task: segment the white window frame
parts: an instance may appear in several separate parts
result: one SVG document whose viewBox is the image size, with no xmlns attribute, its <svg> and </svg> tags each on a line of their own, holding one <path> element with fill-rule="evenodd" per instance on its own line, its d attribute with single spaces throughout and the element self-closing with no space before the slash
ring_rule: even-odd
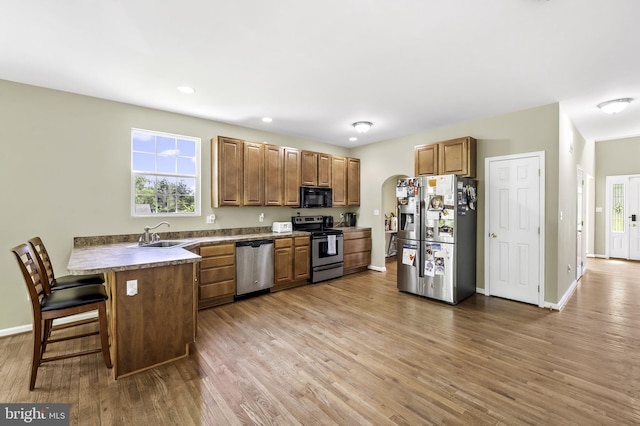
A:
<svg viewBox="0 0 640 426">
<path fill-rule="evenodd" d="M 131 188 L 130 186 L 131 199 L 130 203 L 131 207 L 131 217 L 197 217 L 201 216 L 201 139 L 196 137 L 143 129 L 137 128 L 132 128 L 130 136 L 130 154 Z M 134 170 L 133 158 L 134 154 L 133 137 L 135 132 L 141 132 L 156 136 L 193 141 L 195 142 L 195 164 L 196 168 L 195 175 L 174 173 L 161 173 L 154 171 Z M 140 174 L 170 177 L 182 177 L 195 180 L 194 201 L 195 212 L 176 212 L 172 213 L 168 212 L 156 213 L 142 213 L 136 210 L 136 176 Z"/>
</svg>

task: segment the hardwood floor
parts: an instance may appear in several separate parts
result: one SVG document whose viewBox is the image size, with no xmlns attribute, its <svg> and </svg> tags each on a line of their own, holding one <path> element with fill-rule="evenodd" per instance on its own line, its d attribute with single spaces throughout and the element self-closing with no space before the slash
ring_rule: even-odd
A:
<svg viewBox="0 0 640 426">
<path fill-rule="evenodd" d="M 640 281 L 640 263 L 588 259 L 589 270 L 564 310 L 557 312 L 497 298 L 475 295 L 455 307 L 396 291 L 394 265 L 385 273 L 369 271 L 327 282 L 274 293 L 199 312 L 199 336 L 189 359 L 115 381 L 99 355 L 66 360 L 41 366 L 34 392 L 27 391 L 30 360 L 30 334 L 0 338 L 0 402 L 71 403 L 71 424 L 91 425 L 290 424 L 318 425 L 519 424 L 552 425 L 640 424 Z"/>
</svg>

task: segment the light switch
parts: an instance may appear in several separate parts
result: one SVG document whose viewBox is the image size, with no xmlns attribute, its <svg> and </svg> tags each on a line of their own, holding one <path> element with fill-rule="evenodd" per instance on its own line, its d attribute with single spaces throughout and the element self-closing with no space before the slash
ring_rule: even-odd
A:
<svg viewBox="0 0 640 426">
<path fill-rule="evenodd" d="M 137 280 L 127 280 L 126 284 L 127 284 L 126 292 L 127 296 L 133 296 L 137 294 L 138 292 L 138 284 Z"/>
</svg>

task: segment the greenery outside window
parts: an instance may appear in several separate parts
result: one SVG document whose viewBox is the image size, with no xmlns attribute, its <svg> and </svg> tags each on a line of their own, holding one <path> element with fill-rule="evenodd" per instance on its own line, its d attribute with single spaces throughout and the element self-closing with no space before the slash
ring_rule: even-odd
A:
<svg viewBox="0 0 640 426">
<path fill-rule="evenodd" d="M 201 139 L 197 138 L 138 129 L 131 130 L 132 213 L 133 217 L 164 216 L 200 216 L 200 153 Z"/>
</svg>

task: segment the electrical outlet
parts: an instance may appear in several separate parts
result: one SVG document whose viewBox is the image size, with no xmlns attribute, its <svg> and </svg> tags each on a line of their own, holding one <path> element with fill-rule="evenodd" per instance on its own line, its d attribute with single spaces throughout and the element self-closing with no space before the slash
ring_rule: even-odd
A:
<svg viewBox="0 0 640 426">
<path fill-rule="evenodd" d="M 214 224 L 216 219 L 216 215 L 214 214 L 210 214 L 212 215 L 207 216 L 206 221 L 207 224 Z"/>
<path fill-rule="evenodd" d="M 126 292 L 127 296 L 133 296 L 137 294 L 138 292 L 138 284 L 137 280 L 127 280 L 126 283 Z"/>
<path fill-rule="evenodd" d="M 344 217 L 344 213 L 340 213 L 340 218 L 343 219 Z"/>
<path fill-rule="evenodd" d="M 259 218 L 259 222 L 264 222 L 264 213 L 260 213 Z"/>
</svg>

